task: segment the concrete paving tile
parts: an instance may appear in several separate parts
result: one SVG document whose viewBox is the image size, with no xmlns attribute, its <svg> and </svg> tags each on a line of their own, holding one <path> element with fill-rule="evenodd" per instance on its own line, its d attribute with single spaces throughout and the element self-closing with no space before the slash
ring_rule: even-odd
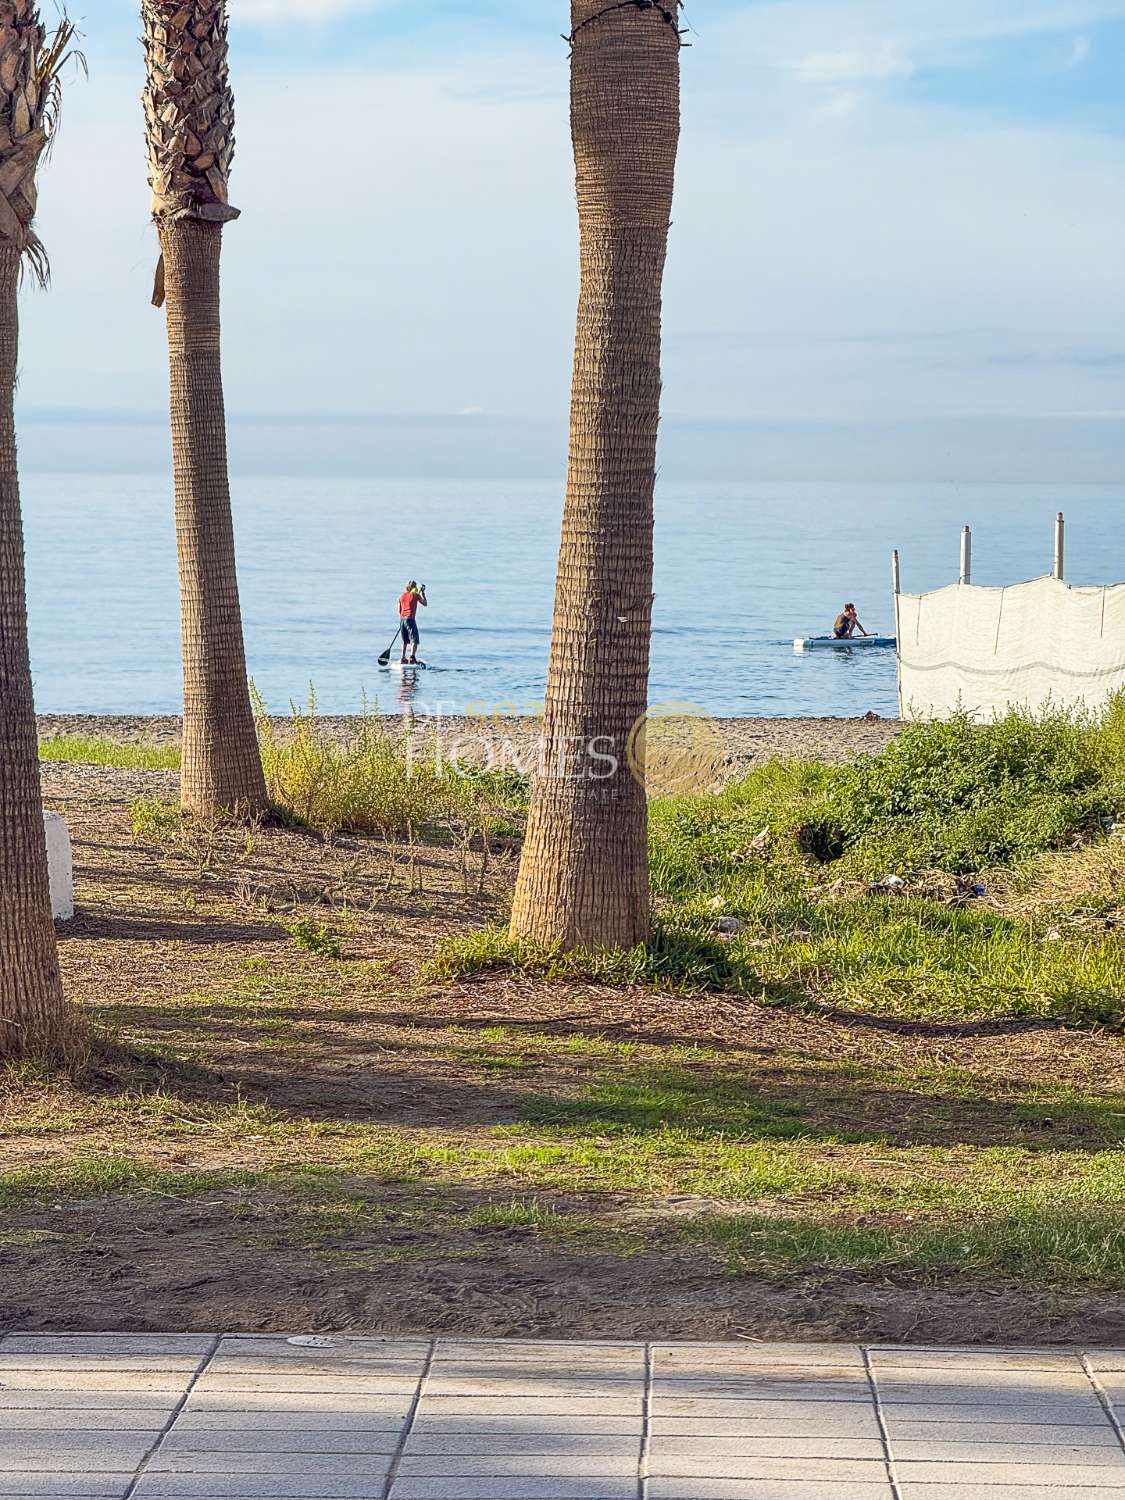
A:
<svg viewBox="0 0 1125 1500">
<path fill-rule="evenodd" d="M 74 1432 L 78 1429 L 92 1440 L 103 1437 L 106 1432 L 122 1433 L 128 1440 L 162 1430 L 172 1410 L 122 1408 L 118 1407 L 85 1408 L 80 1409 L 52 1407 L 42 1408 L 25 1406 L 0 1410 L 0 1444 L 18 1441 L 21 1434 L 38 1441 L 37 1434 L 41 1434 L 44 1441 L 59 1442 L 57 1434 Z"/>
<path fill-rule="evenodd" d="M 161 1444 L 160 1455 L 162 1460 L 189 1455 L 223 1454 L 229 1464 L 257 1454 L 285 1455 L 304 1454 L 394 1454 L 401 1435 L 401 1428 L 373 1429 L 365 1423 L 357 1427 L 301 1431 L 254 1428 L 185 1428 L 178 1422 Z"/>
<path fill-rule="evenodd" d="M 385 1389 L 398 1381 L 403 1387 L 415 1385 L 425 1369 L 425 1360 L 381 1361 L 335 1359 L 322 1356 L 296 1361 L 262 1354 L 216 1357 L 207 1365 L 207 1382 L 220 1378 L 227 1383 L 284 1380 L 307 1381 L 311 1388 L 320 1388 L 320 1381 L 330 1378 L 353 1381 L 364 1379 L 382 1383 Z"/>
<path fill-rule="evenodd" d="M 1043 1445 L 1064 1446 L 1075 1444 L 1085 1447 L 1094 1446 L 1120 1449 L 1116 1433 L 1107 1419 L 1099 1425 L 985 1421 L 981 1422 L 921 1422 L 885 1415 L 889 1437 L 896 1449 L 901 1442 L 932 1443 L 936 1441 L 943 1445 L 964 1442 L 980 1444 L 1009 1443 L 1025 1448 Z"/>
<path fill-rule="evenodd" d="M 638 1488 L 637 1479 L 565 1478 L 544 1474 L 531 1480 L 524 1478 L 396 1478 L 389 1500 L 635 1500 Z"/>
<path fill-rule="evenodd" d="M 686 1455 L 677 1456 L 655 1453 L 650 1456 L 648 1471 L 653 1478 L 686 1477 L 725 1479 L 766 1479 L 811 1482 L 816 1481 L 886 1483 L 887 1469 L 883 1458 L 853 1460 L 830 1458 L 767 1457 Z"/>
<path fill-rule="evenodd" d="M 383 1453 L 351 1453 L 239 1452 L 235 1460 L 229 1452 L 169 1452 L 162 1446 L 146 1469 L 147 1475 L 184 1474 L 253 1476 L 254 1485 L 264 1476 L 332 1476 L 336 1479 L 350 1475 L 362 1477 L 371 1482 L 386 1477 L 395 1444 L 387 1443 Z"/>
<path fill-rule="evenodd" d="M 648 1484 L 648 1500 L 892 1500 L 892 1492 L 889 1482 L 812 1481 L 763 1479 L 721 1479 L 668 1477 L 650 1480 Z"/>
<path fill-rule="evenodd" d="M 644 1360 L 644 1344 L 636 1341 L 604 1341 L 576 1342 L 552 1340 L 486 1340 L 440 1339 L 435 1342 L 435 1360 L 462 1358 L 476 1362 L 527 1361 L 550 1363 L 569 1359 L 618 1361 L 624 1356 L 631 1355 Z"/>
<path fill-rule="evenodd" d="M 188 1406 L 178 1417 L 170 1437 L 236 1433 L 247 1430 L 248 1425 L 265 1437 L 277 1434 L 325 1433 L 334 1431 L 375 1433 L 401 1431 L 409 1414 L 409 1408 L 404 1408 L 389 1416 L 374 1413 L 366 1406 L 320 1410 L 315 1408 L 272 1410 L 265 1409 L 211 1410 L 196 1410 Z"/>
<path fill-rule="evenodd" d="M 460 1437 L 466 1435 L 499 1436 L 518 1436 L 532 1443 L 538 1436 L 579 1431 L 583 1434 L 639 1437 L 643 1424 L 640 1406 L 633 1414 L 623 1416 L 583 1415 L 578 1419 L 567 1413 L 542 1413 L 537 1409 L 529 1411 L 524 1406 L 510 1412 L 486 1415 L 431 1415 L 424 1401 L 411 1431 L 411 1442 L 421 1437 Z"/>
<path fill-rule="evenodd" d="M 634 1394 L 600 1398 L 586 1397 L 557 1398 L 545 1396 L 532 1396 L 522 1399 L 514 1395 L 486 1397 L 431 1396 L 428 1387 L 423 1403 L 427 1416 L 433 1418 L 532 1414 L 569 1416 L 576 1419 L 586 1416 L 639 1416 L 643 1409 L 643 1395 L 640 1390 Z"/>
<path fill-rule="evenodd" d="M 313 1393 L 350 1393 L 360 1395 L 395 1395 L 412 1393 L 417 1385 L 419 1372 L 409 1376 L 357 1374 L 320 1374 L 314 1371 L 302 1371 L 291 1373 L 254 1373 L 227 1372 L 209 1367 L 196 1386 L 196 1390 L 210 1392 L 239 1392 L 248 1391 L 266 1393 L 306 1392 Z"/>
<path fill-rule="evenodd" d="M 344 1390 L 308 1391 L 217 1390 L 204 1387 L 201 1383 L 192 1390 L 185 1409 L 192 1412 L 215 1411 L 251 1411 L 268 1410 L 298 1414 L 319 1411 L 352 1411 L 392 1417 L 405 1417 L 411 1407 L 413 1394 L 371 1394 L 355 1392 L 345 1385 Z"/>
<path fill-rule="evenodd" d="M 385 1481 L 386 1469 L 379 1479 L 368 1469 L 341 1471 L 325 1468 L 318 1473 L 304 1474 L 274 1474 L 154 1473 L 146 1470 L 134 1492 L 135 1500 L 372 1500 L 372 1490 Z"/>
<path fill-rule="evenodd" d="M 880 1374 L 876 1379 L 881 1399 L 952 1400 L 982 1404 L 1008 1404 L 1023 1401 L 1086 1400 L 1092 1396 L 1089 1380 L 1082 1372 L 1073 1375 L 1068 1372 L 1043 1372 L 981 1371 L 972 1373 L 950 1370 L 920 1370 L 915 1373 L 896 1368 L 893 1379 Z"/>
<path fill-rule="evenodd" d="M 741 1374 L 717 1372 L 708 1377 L 665 1376 L 653 1383 L 653 1399 L 660 1401 L 676 1398 L 699 1400 L 736 1398 L 763 1400 L 789 1399 L 871 1401 L 871 1390 L 867 1379 L 820 1379 L 814 1371 L 795 1372 L 790 1376 L 780 1376 L 771 1372 L 760 1371 Z"/>
<path fill-rule="evenodd" d="M 0 1437 L 0 1474 L 47 1470 L 54 1473 L 119 1472 L 135 1469 L 152 1446 L 158 1434 L 146 1434 L 136 1437 L 108 1433 L 88 1434 L 69 1432 L 63 1434 L 41 1434 L 38 1442 L 28 1441 L 34 1434 L 6 1434 Z M 99 1437 L 100 1443 L 82 1442 L 82 1438 Z"/>
<path fill-rule="evenodd" d="M 520 1477 L 533 1479 L 549 1474 L 552 1479 L 569 1478 L 593 1479 L 629 1478 L 636 1487 L 638 1471 L 638 1452 L 622 1455 L 553 1453 L 545 1454 L 529 1451 L 521 1453 L 487 1453 L 475 1455 L 436 1455 L 404 1457 L 398 1471 L 399 1478 L 477 1478 Z"/>
<path fill-rule="evenodd" d="M 652 1392 L 651 1406 L 654 1416 L 692 1416 L 704 1419 L 715 1417 L 755 1417 L 760 1411 L 763 1416 L 768 1414 L 763 1408 L 786 1405 L 804 1408 L 815 1408 L 832 1406 L 870 1408 L 874 1405 L 870 1392 L 856 1393 L 847 1398 L 827 1396 L 820 1398 L 817 1393 L 806 1388 L 791 1389 L 770 1389 L 754 1395 L 731 1396 L 711 1398 L 666 1395 L 656 1390 Z"/>
<path fill-rule="evenodd" d="M 592 1434 L 567 1427 L 554 1432 L 543 1432 L 434 1434 L 413 1428 L 404 1452 L 408 1459 L 459 1456 L 500 1456 L 517 1454 L 562 1455 L 576 1458 L 589 1456 L 631 1459 L 635 1467 L 640 1453 L 641 1437 L 639 1432 L 626 1436 Z"/>
<path fill-rule="evenodd" d="M 899 1487 L 902 1500 L 1121 1500 L 1121 1491 L 1115 1488 L 1089 1487 L 1076 1488 L 1061 1477 L 1055 1482 L 1044 1484 L 1002 1484 L 983 1486 L 976 1483 L 964 1483 L 951 1480 L 942 1484 L 908 1483 Z"/>
<path fill-rule="evenodd" d="M 0 1341 L 0 1350 L 6 1353 L 61 1354 L 148 1354 L 157 1353 L 204 1356 L 215 1343 L 215 1336 L 207 1334 L 48 1334 L 28 1332 L 6 1334 Z"/>
<path fill-rule="evenodd" d="M 387 1360 L 395 1362 L 408 1359 L 425 1360 L 430 1345 L 425 1340 L 400 1340 L 348 1335 L 324 1335 L 330 1341 L 326 1344 L 293 1344 L 284 1334 L 225 1334 L 220 1338 L 217 1357 L 254 1357 L 259 1355 L 298 1362 L 328 1357 L 359 1362 Z"/>
<path fill-rule="evenodd" d="M 1012 1422 L 1102 1426 L 1106 1420 L 1104 1410 L 1091 1389 L 1089 1398 L 1050 1402 L 981 1403 L 977 1402 L 884 1400 L 882 1404 L 887 1420 L 903 1419 L 932 1422 L 1004 1422 L 1009 1414 Z"/>
<path fill-rule="evenodd" d="M 91 1412 L 97 1410 L 145 1410 L 169 1412 L 182 1397 L 185 1386 L 177 1386 L 171 1392 L 137 1389 L 131 1382 L 127 1389 L 98 1390 L 57 1388 L 45 1389 L 12 1389 L 0 1387 L 0 1423 L 6 1412 L 29 1409 L 48 1410 L 53 1408 Z"/>
<path fill-rule="evenodd" d="M 485 1379 L 515 1384 L 534 1379 L 541 1382 L 552 1381 L 578 1384 L 597 1383 L 642 1383 L 645 1378 L 645 1365 L 642 1359 L 619 1362 L 602 1361 L 582 1362 L 480 1361 L 443 1361 L 435 1359 L 430 1369 L 429 1382 L 444 1385 L 451 1382 L 478 1382 Z"/>
<path fill-rule="evenodd" d="M 103 1497 L 121 1497 L 132 1481 L 133 1473 L 131 1468 L 128 1472 L 101 1472 L 94 1474 L 61 1474 L 45 1471 L 0 1474 L 0 1496 L 9 1497 L 18 1496 L 58 1497 L 62 1500 L 99 1500 Z"/>
<path fill-rule="evenodd" d="M 1085 1486 L 1125 1491 L 1125 1464 L 1118 1468 L 1101 1465 L 1087 1466 L 1068 1463 L 1064 1468 L 1052 1463 L 991 1464 L 972 1462 L 954 1464 L 935 1457 L 932 1461 L 896 1461 L 896 1473 L 901 1483 L 945 1483 L 956 1482 L 962 1485 L 974 1485 L 987 1491 L 989 1486 L 1003 1484 L 1045 1485 L 1065 1483 L 1070 1488 Z"/>
<path fill-rule="evenodd" d="M 657 1436 L 652 1439 L 651 1454 L 661 1464 L 669 1458 L 713 1455 L 734 1458 L 790 1458 L 801 1460 L 818 1458 L 883 1460 L 883 1445 L 879 1437 L 849 1438 L 836 1434 L 784 1435 L 770 1437 Z"/>
<path fill-rule="evenodd" d="M 1092 1370 L 1096 1372 L 1125 1372 L 1125 1349 L 1101 1349 L 1088 1352 L 1086 1356 Z"/>
<path fill-rule="evenodd" d="M 87 1377 L 109 1374 L 126 1376 L 130 1381 L 134 1375 L 152 1376 L 172 1382 L 187 1383 L 203 1365 L 204 1356 L 148 1354 L 53 1354 L 7 1353 L 0 1346 L 0 1384 L 20 1375 L 32 1377 L 39 1375 L 54 1376 L 69 1383 L 88 1384 Z"/>
<path fill-rule="evenodd" d="M 822 1365 L 845 1366 L 862 1371 L 864 1366 L 862 1349 L 859 1345 L 807 1344 L 779 1341 L 759 1343 L 710 1343 L 704 1342 L 658 1343 L 653 1346 L 654 1368 L 659 1371 L 665 1365 L 671 1368 L 709 1362 L 727 1369 L 749 1364 L 771 1366 L 788 1364 L 803 1367 Z"/>
<path fill-rule="evenodd" d="M 918 1346 L 874 1346 L 869 1353 L 872 1365 L 876 1371 L 896 1368 L 1005 1369 L 1049 1371 L 1062 1370 L 1072 1373 L 1080 1368 L 1080 1358 L 1076 1352 L 1067 1350 L 926 1348 Z"/>
<path fill-rule="evenodd" d="M 726 1403 L 720 1409 L 725 1415 L 715 1416 L 694 1414 L 681 1416 L 654 1411 L 651 1424 L 654 1435 L 704 1437 L 763 1437 L 824 1434 L 851 1437 L 879 1437 L 879 1424 L 873 1404 L 774 1402 L 770 1403 L 747 1403 L 736 1417 Z"/>
<path fill-rule="evenodd" d="M 40 1370 L 6 1369 L 0 1372 L 0 1402 L 8 1394 L 23 1391 L 35 1392 L 65 1390 L 68 1394 L 127 1391 L 131 1398 L 134 1394 L 143 1393 L 176 1395 L 186 1388 L 194 1370 L 173 1374 L 157 1374 L 150 1371 L 104 1370 L 70 1370 L 56 1366 Z"/>
<path fill-rule="evenodd" d="M 952 1442 L 945 1439 L 904 1441 L 892 1437 L 891 1446 L 896 1462 L 938 1460 L 944 1463 L 1027 1464 L 1043 1466 L 1095 1466 L 1125 1472 L 1125 1452 L 1115 1440 L 1113 1445 L 1094 1445 L 1009 1442 Z M 1110 1437 L 1115 1439 L 1115 1434 L 1107 1426 Z"/>
<path fill-rule="evenodd" d="M 524 1395 L 537 1398 L 578 1398 L 587 1400 L 627 1398 L 634 1391 L 638 1393 L 643 1390 L 643 1380 L 638 1377 L 631 1381 L 588 1378 L 555 1377 L 532 1370 L 516 1369 L 510 1374 L 493 1374 L 474 1377 L 447 1377 L 431 1372 L 426 1385 L 427 1399 L 470 1397 L 512 1398 Z"/>
</svg>

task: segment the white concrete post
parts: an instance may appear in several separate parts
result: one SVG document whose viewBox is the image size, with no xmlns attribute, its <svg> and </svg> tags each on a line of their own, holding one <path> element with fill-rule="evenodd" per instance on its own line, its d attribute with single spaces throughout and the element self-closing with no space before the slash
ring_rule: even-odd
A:
<svg viewBox="0 0 1125 1500">
<path fill-rule="evenodd" d="M 964 584 L 971 584 L 972 560 L 972 539 L 971 528 L 967 525 L 962 528 L 961 537 L 960 568 L 959 583 Z"/>
<path fill-rule="evenodd" d="M 891 565 L 892 571 L 892 583 L 894 596 L 897 596 L 901 591 L 901 581 L 900 558 L 898 550 L 896 548 L 892 553 Z"/>
<path fill-rule="evenodd" d="M 1065 527 L 1064 512 L 1057 512 L 1055 525 L 1054 558 L 1052 576 L 1060 581 L 1064 578 L 1065 556 Z"/>
<path fill-rule="evenodd" d="M 74 916 L 74 890 L 71 846 L 66 822 L 60 814 L 44 810 L 44 826 L 47 848 L 52 916 L 57 921 L 66 921 Z"/>
</svg>

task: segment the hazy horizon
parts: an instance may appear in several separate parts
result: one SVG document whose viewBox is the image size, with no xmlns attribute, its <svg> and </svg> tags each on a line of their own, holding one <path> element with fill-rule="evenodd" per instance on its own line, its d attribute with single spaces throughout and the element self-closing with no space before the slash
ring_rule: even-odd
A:
<svg viewBox="0 0 1125 1500">
<path fill-rule="evenodd" d="M 746 422 L 668 417 L 662 422 L 658 459 L 661 478 L 680 481 L 931 483 L 1125 484 L 1125 418 L 950 418 L 908 422 Z M 311 477 L 555 479 L 562 484 L 566 462 L 567 413 L 563 408 L 553 419 L 416 413 L 229 413 L 231 473 L 246 475 Z M 97 412 L 27 408 L 19 413 L 20 464 L 30 473 L 171 474 L 166 412 Z"/>
<path fill-rule="evenodd" d="M 683 55 L 683 130 L 666 286 L 662 466 L 677 477 L 1125 482 L 1125 194 L 1124 0 L 751 0 L 712 0 L 687 7 L 691 46 Z M 238 143 L 230 191 L 243 216 L 224 231 L 224 370 L 236 469 L 273 473 L 562 473 L 578 271 L 563 0 L 229 0 Z M 52 259 L 52 289 L 21 296 L 21 443 L 28 465 L 166 468 L 157 432 L 167 378 L 163 318 L 149 304 L 155 258 L 139 98 L 144 76 L 134 0 L 99 0 L 82 21 L 90 78 L 67 77 L 62 132 L 41 181 L 38 227 Z"/>
</svg>

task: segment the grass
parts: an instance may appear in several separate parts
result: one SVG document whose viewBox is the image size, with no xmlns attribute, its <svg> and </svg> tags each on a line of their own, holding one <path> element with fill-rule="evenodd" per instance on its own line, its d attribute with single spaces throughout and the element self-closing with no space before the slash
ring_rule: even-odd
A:
<svg viewBox="0 0 1125 1500">
<path fill-rule="evenodd" d="M 612 1309 L 638 1295 L 657 1324 L 675 1291 L 705 1319 L 736 1301 L 747 1330 L 772 1338 L 766 1304 L 801 1323 L 815 1303 L 825 1337 L 856 1333 L 847 1310 L 872 1297 L 868 1335 L 978 1339 L 982 1309 L 1020 1297 L 1032 1311 L 1006 1342 L 1035 1337 L 1049 1308 L 1119 1290 L 1124 1269 L 1125 1109 L 1116 1044 L 1104 1037 L 1028 1027 L 958 1036 L 964 1021 L 1018 1016 L 1101 1029 L 1121 1025 L 1125 848 L 1088 809 L 1114 805 L 1115 733 L 1108 721 L 1059 734 L 1057 756 L 1025 724 L 999 737 L 941 814 L 962 831 L 942 849 L 896 792 L 899 762 L 844 768 L 771 763 L 716 795 L 668 798 L 651 807 L 655 940 L 632 952 L 573 955 L 513 942 L 501 927 L 475 925 L 501 912 L 512 860 L 494 860 L 484 896 L 462 883 L 461 845 L 483 861 L 485 818 L 522 817 L 523 786 L 485 777 L 448 787 L 438 766 L 409 815 L 410 861 L 397 838 L 316 839 L 290 827 L 187 829 L 179 810 L 151 801 L 125 810 L 110 804 L 73 811 L 92 925 L 60 941 L 70 992 L 96 1024 L 90 1064 L 67 1075 L 26 1063 L 0 1070 L 0 1206 L 5 1254 L 39 1286 L 60 1286 L 51 1317 L 70 1318 L 78 1286 L 90 1317 L 114 1316 L 151 1291 L 149 1253 L 159 1247 L 169 1287 L 191 1280 L 204 1245 L 220 1272 L 192 1293 L 192 1316 L 222 1324 L 227 1292 L 282 1325 L 296 1284 L 315 1326 L 336 1326 L 340 1314 L 431 1327 L 442 1262 L 464 1262 L 468 1288 L 455 1317 L 483 1306 L 509 1330 L 540 1326 L 584 1333 L 582 1302 Z M 328 752 L 312 729 L 296 760 L 278 761 L 291 782 L 293 821 L 386 818 L 412 794 L 401 749 L 372 737 Z M 985 776 L 1044 791 L 1065 812 L 1040 848 L 1016 839 L 1018 793 L 964 869 L 965 832 Z M 949 772 L 963 728 L 909 754 Z M 770 1284 L 769 1295 L 725 1291 L 727 1277 Z M 870 893 L 870 879 L 895 870 L 902 893 Z M 949 1322 L 925 1322 L 932 1287 Z M 830 810 L 844 833 L 822 839 Z M 174 1300 L 151 1316 L 184 1317 Z M 843 821 L 862 802 L 867 823 Z M 543 1289 L 566 1287 L 566 1308 Z"/>
<path fill-rule="evenodd" d="M 650 807 L 650 865 L 656 905 L 652 941 L 629 953 L 563 953 L 514 940 L 500 927 L 454 936 L 438 947 L 430 972 L 442 980 L 494 970 L 522 971 L 550 979 L 732 992 L 762 1000 L 934 1022 L 1034 1016 L 1073 1025 L 1121 1029 L 1125 1021 L 1125 843 L 1108 835 L 1125 805 L 1125 700 L 1115 700 L 1100 718 L 1015 713 L 994 724 L 975 726 L 967 718 L 910 726 L 883 752 L 840 767 L 773 760 L 717 793 L 663 799 Z M 898 883 L 892 891 L 876 885 L 889 875 Z"/>
<path fill-rule="evenodd" d="M 122 742 L 103 737 L 75 735 L 46 736 L 39 741 L 39 757 L 41 761 L 78 763 L 129 769 L 150 770 L 179 769 L 181 762 L 180 750 L 177 745 Z"/>
<path fill-rule="evenodd" d="M 436 740 L 392 739 L 374 716 L 364 711 L 345 743 L 326 735 L 317 720 L 315 696 L 305 712 L 294 707 L 286 736 L 278 736 L 261 702 L 256 700 L 258 737 L 271 802 L 300 823 L 327 834 L 346 831 L 409 839 L 452 835 L 466 840 L 509 837 L 520 832 L 527 799 L 526 781 L 512 771 L 466 768 L 446 761 Z"/>
</svg>

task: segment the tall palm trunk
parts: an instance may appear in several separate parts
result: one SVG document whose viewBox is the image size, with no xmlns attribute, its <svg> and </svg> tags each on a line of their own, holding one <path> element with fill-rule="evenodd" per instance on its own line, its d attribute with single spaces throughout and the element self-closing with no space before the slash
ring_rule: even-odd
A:
<svg viewBox="0 0 1125 1500">
<path fill-rule="evenodd" d="M 627 761 L 631 733 L 646 711 L 652 603 L 653 494 L 660 393 L 661 294 L 679 129 L 679 40 L 676 0 L 660 5 L 648 0 L 572 0 L 571 112 L 580 232 L 581 283 L 573 371 L 569 461 L 545 710 L 543 760 L 536 780 L 513 908 L 513 934 L 565 946 L 622 947 L 644 942 L 650 929 L 645 789 Z"/>
<path fill-rule="evenodd" d="M 184 708 L 181 801 L 186 810 L 206 816 L 226 812 L 252 816 L 266 809 L 266 791 L 249 696 L 230 498 L 220 347 L 220 261 L 222 224 L 238 216 L 226 199 L 233 148 L 233 100 L 228 81 L 226 0 L 141 0 L 147 74 L 145 101 L 150 183 L 161 248 L 154 302 L 167 305 L 171 421 L 181 608 Z"/>
<path fill-rule="evenodd" d="M 0 7 L 0 1056 L 51 1051 L 61 1043 L 68 1027 L 51 912 L 27 629 L 25 568 L 13 408 L 18 358 L 18 289 L 21 257 L 26 254 L 41 278 L 46 275 L 44 255 L 31 227 L 36 204 L 36 171 L 58 113 L 57 71 L 72 32 L 66 21 L 49 44 L 33 0 L 9 0 Z"/>
</svg>

